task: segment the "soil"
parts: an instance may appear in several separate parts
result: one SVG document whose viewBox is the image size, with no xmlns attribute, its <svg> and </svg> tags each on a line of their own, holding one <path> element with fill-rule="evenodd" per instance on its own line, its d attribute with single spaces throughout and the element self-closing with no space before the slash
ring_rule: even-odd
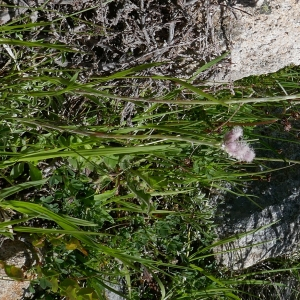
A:
<svg viewBox="0 0 300 300">
<path fill-rule="evenodd" d="M 58 23 L 43 27 L 43 31 L 34 31 L 29 33 L 27 38 L 31 40 L 42 40 L 46 42 L 67 44 L 81 50 L 80 53 L 68 55 L 65 61 L 56 61 L 56 64 L 75 68 L 80 67 L 92 73 L 101 75 L 151 62 L 168 62 L 165 65 L 155 68 L 155 73 L 161 75 L 168 75 L 180 77 L 189 77 L 201 66 L 228 50 L 229 41 L 226 35 L 226 23 L 230 18 L 237 3 L 233 1 L 207 0 L 203 1 L 187 0 L 115 0 L 104 1 L 92 0 L 88 1 L 64 0 L 36 1 L 10 0 L 1 3 L 17 5 L 24 8 L 4 8 L 0 18 L 0 22 L 8 24 L 17 17 L 31 18 L 31 22 L 52 22 L 57 19 L 62 18 Z M 254 6 L 254 1 L 244 1 L 240 0 L 238 5 Z M 200 80 L 207 77 L 211 70 L 199 76 Z M 0 60 L 1 65 L 5 64 L 6 59 L 3 55 Z M 71 13 L 75 17 L 70 17 Z"/>
</svg>

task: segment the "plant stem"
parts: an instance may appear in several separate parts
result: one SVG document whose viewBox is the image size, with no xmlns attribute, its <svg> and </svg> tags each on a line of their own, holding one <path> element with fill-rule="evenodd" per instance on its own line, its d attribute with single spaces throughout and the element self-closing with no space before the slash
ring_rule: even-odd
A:
<svg viewBox="0 0 300 300">
<path fill-rule="evenodd" d="M 41 123 L 36 121 L 18 119 L 19 122 L 27 124 L 31 124 L 45 128 L 49 128 L 55 130 L 83 135 L 86 136 L 95 137 L 105 139 L 114 139 L 131 140 L 135 139 L 135 140 L 158 139 L 162 141 L 165 140 L 169 140 L 189 142 L 193 144 L 200 145 L 204 145 L 218 148 L 218 147 L 222 146 L 220 142 L 212 141 L 206 141 L 193 139 L 179 136 L 179 135 L 175 136 L 169 135 L 159 135 L 161 134 L 153 135 L 124 135 L 112 134 L 100 132 L 96 132 L 86 131 L 74 129 L 67 129 L 57 126 L 50 124 Z"/>
</svg>

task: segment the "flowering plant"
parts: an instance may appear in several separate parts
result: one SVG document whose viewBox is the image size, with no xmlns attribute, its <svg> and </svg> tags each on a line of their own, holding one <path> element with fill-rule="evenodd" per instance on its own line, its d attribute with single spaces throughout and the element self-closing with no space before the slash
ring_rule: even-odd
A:
<svg viewBox="0 0 300 300">
<path fill-rule="evenodd" d="M 255 153 L 253 149 L 250 147 L 248 143 L 242 140 L 243 134 L 243 130 L 240 126 L 236 126 L 230 131 L 225 134 L 224 139 L 223 149 L 229 154 L 229 156 L 233 157 L 240 161 L 251 162 L 252 162 L 255 157 Z"/>
</svg>

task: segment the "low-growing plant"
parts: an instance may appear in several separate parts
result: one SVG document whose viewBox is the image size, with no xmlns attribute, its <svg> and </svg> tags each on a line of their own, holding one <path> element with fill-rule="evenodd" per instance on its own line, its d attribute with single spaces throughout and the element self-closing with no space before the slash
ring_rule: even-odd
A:
<svg viewBox="0 0 300 300">
<path fill-rule="evenodd" d="M 243 299 L 245 284 L 266 285 L 269 281 L 253 276 L 229 275 L 216 264 L 211 251 L 215 241 L 213 218 L 217 207 L 210 199 L 210 194 L 226 191 L 225 182 L 234 183 L 239 187 L 253 176 L 263 178 L 270 170 L 258 170 L 267 158 L 245 159 L 244 155 L 233 155 L 232 142 L 237 143 L 240 148 L 247 143 L 239 141 L 240 135 L 228 141 L 232 128 L 240 133 L 243 126 L 245 140 L 249 141 L 254 150 L 260 146 L 259 137 L 253 130 L 256 125 L 278 126 L 283 119 L 295 117 L 294 112 L 298 110 L 298 90 L 293 79 L 293 83 L 283 82 L 283 78 L 297 77 L 298 73 L 289 69 L 268 77 L 265 84 L 255 84 L 256 77 L 236 84 L 233 95 L 226 86 L 213 94 L 208 87 L 197 87 L 192 84 L 198 74 L 222 59 L 225 55 L 203 66 L 186 80 L 164 76 L 142 76 L 142 71 L 157 67 L 163 63 L 144 64 L 106 76 L 92 76 L 85 78 L 82 70 L 68 69 L 52 64 L 53 59 L 78 51 L 65 45 L 49 44 L 26 40 L 26 34 L 13 39 L 8 38 L 9 34 L 30 30 L 33 26 L 13 27 L 2 27 L 6 35 L 0 42 L 14 49 L 17 57 L 36 53 L 32 62 L 15 60 L 12 68 L 5 68 L 2 73 L 0 112 L 1 116 L 0 159 L 1 178 L 0 205 L 2 211 L 12 215 L 0 225 L 1 234 L 13 239 L 16 233 L 28 233 L 33 250 L 39 258 L 27 272 L 4 265 L 7 276 L 20 280 L 31 279 L 30 291 L 36 299 L 106 299 L 107 290 L 130 299 Z M 144 80 L 172 82 L 173 87 L 160 92 L 146 88 L 135 97 L 128 96 L 124 91 L 133 80 L 140 82 Z M 129 103 L 134 106 L 129 113 L 123 112 Z M 223 244 L 237 237 L 219 242 Z"/>
</svg>

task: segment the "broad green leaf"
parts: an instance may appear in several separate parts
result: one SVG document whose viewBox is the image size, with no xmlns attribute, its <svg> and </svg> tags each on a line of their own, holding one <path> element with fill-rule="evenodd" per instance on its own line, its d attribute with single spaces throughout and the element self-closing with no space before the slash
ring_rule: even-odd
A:
<svg viewBox="0 0 300 300">
<path fill-rule="evenodd" d="M 22 162 L 20 163 L 16 163 L 13 167 L 10 173 L 10 176 L 14 179 L 15 179 L 21 175 L 23 174 L 24 170 L 24 163 Z"/>
<path fill-rule="evenodd" d="M 79 286 L 75 280 L 69 279 L 65 279 L 64 281 L 60 283 L 60 288 L 62 289 L 63 293 L 63 294 L 67 296 L 69 300 L 77 300 L 76 294 L 77 296 L 77 291 L 79 290 Z"/>
<path fill-rule="evenodd" d="M 29 169 L 29 174 L 31 178 L 33 181 L 42 180 L 42 173 L 37 167 L 30 163 L 28 163 Z"/>
<path fill-rule="evenodd" d="M 39 284 L 42 289 L 46 289 L 47 287 L 51 287 L 52 284 L 51 283 L 47 278 L 43 277 L 39 279 Z"/>
<path fill-rule="evenodd" d="M 80 245 L 80 242 L 76 239 L 72 238 L 69 242 L 66 243 L 66 249 L 69 250 L 73 250 L 77 249 Z"/>
<path fill-rule="evenodd" d="M 60 175 L 54 174 L 50 177 L 49 181 L 49 185 L 51 186 L 56 185 L 62 183 L 63 179 L 64 178 Z"/>
<path fill-rule="evenodd" d="M 111 155 L 107 156 L 109 155 L 103 157 L 104 164 L 105 163 L 110 169 L 114 170 L 117 165 L 119 161 L 119 156 L 113 155 Z"/>
<path fill-rule="evenodd" d="M 82 181 L 75 179 L 71 179 L 70 183 L 71 187 L 75 190 L 79 190 L 78 191 L 84 188 L 84 185 Z"/>
<path fill-rule="evenodd" d="M 23 271 L 19 268 L 12 265 L 6 265 L 6 263 L 4 268 L 5 270 L 5 274 L 6 272 L 7 276 L 11 278 L 19 281 L 23 281 L 24 277 Z"/>
<path fill-rule="evenodd" d="M 90 287 L 86 287 L 88 288 L 82 288 L 78 291 L 77 296 L 82 297 L 83 300 L 99 300 L 99 298 L 98 298 L 94 289 Z"/>
<path fill-rule="evenodd" d="M 154 176 L 151 175 L 150 172 L 141 172 L 134 170 L 130 170 L 131 173 L 137 176 L 146 182 L 149 187 L 154 190 L 165 186 L 166 184 L 166 180 L 164 177 Z"/>
<path fill-rule="evenodd" d="M 100 194 L 95 194 L 94 197 L 94 201 L 100 202 L 100 203 L 111 198 L 112 197 L 116 194 L 116 189 L 112 189 L 114 190 L 109 190 L 104 192 Z"/>
<path fill-rule="evenodd" d="M 65 137 L 63 136 L 59 136 L 58 139 L 58 141 L 61 147 L 69 147 L 69 143 Z"/>
<path fill-rule="evenodd" d="M 56 293 L 57 292 L 59 288 L 58 279 L 58 278 L 54 276 L 52 277 L 51 277 L 49 281 L 51 282 L 51 288 L 52 292 Z"/>
<path fill-rule="evenodd" d="M 142 190 L 141 190 L 136 187 L 135 187 L 134 183 L 128 181 L 127 184 L 128 188 L 135 194 L 138 199 L 142 201 L 142 203 L 144 203 L 149 210 L 151 205 L 150 203 L 151 195 L 147 193 Z"/>
<path fill-rule="evenodd" d="M 66 243 L 66 246 L 65 244 L 67 250 L 74 250 L 78 249 L 81 252 L 86 256 L 88 255 L 88 253 L 82 246 L 78 239 L 73 238 L 72 237 L 70 241 Z"/>
</svg>

